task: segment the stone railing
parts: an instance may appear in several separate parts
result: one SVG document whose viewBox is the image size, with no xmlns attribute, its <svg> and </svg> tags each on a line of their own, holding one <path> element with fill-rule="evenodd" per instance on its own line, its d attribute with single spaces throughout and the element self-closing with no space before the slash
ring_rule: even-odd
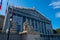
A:
<svg viewBox="0 0 60 40">
<path fill-rule="evenodd" d="M 60 34 L 56 34 L 48 35 L 40 34 L 40 40 L 60 40 Z"/>
<path fill-rule="evenodd" d="M 54 34 L 50 35 L 40 34 L 40 40 L 60 40 L 60 34 Z M 24 39 L 28 36 L 25 34 L 26 35 L 22 34 L 24 35 L 18 34 L 10 34 L 9 36 L 9 40 L 26 40 Z M 7 40 L 8 35 L 4 33 L 0 33 L 0 40 Z"/>
</svg>

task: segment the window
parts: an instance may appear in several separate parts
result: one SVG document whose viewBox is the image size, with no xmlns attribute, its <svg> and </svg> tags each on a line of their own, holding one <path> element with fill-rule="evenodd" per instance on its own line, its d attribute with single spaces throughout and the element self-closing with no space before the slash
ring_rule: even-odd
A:
<svg viewBox="0 0 60 40">
<path fill-rule="evenodd" d="M 15 25 L 16 25 L 15 29 L 16 27 L 16 31 L 19 30 L 18 28 L 20 28 L 20 31 L 24 30 L 23 29 L 22 25 L 23 23 L 22 24 L 23 18 L 24 17 L 14 16 L 13 19 L 16 23 Z M 17 23 L 18 23 L 18 24 L 17 25 Z M 19 27 L 19 26 L 20 26 L 21 27 Z"/>
</svg>

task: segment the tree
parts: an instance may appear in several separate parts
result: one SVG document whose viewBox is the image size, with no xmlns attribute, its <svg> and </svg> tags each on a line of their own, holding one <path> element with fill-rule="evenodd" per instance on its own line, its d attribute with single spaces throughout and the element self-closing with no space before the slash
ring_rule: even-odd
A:
<svg viewBox="0 0 60 40">
<path fill-rule="evenodd" d="M 57 31 L 53 29 L 53 33 L 56 34 L 57 32 Z"/>
<path fill-rule="evenodd" d="M 60 34 L 60 28 L 59 28 L 55 30 L 57 31 L 56 32 Z"/>
</svg>

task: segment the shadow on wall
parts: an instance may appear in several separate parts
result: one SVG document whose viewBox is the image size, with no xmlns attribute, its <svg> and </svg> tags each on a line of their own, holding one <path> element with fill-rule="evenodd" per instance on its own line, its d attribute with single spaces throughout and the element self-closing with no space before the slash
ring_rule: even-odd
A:
<svg viewBox="0 0 60 40">
<path fill-rule="evenodd" d="M 4 16 L 2 15 L 0 15 L 0 31 L 1 33 L 4 21 Z"/>
</svg>

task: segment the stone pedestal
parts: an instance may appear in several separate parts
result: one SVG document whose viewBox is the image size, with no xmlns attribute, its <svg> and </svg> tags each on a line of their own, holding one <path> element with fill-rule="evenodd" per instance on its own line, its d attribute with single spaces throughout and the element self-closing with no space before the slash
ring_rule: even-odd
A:
<svg viewBox="0 0 60 40">
<path fill-rule="evenodd" d="M 24 31 L 26 32 L 22 32 L 18 33 L 21 35 L 21 40 L 40 40 L 40 33 L 38 32 L 28 32 Z"/>
<path fill-rule="evenodd" d="M 24 23 L 24 29 L 23 27 L 24 31 L 19 33 L 21 36 L 21 40 L 40 40 L 40 33 L 38 32 L 34 32 L 32 26 L 31 27 L 27 21 Z"/>
<path fill-rule="evenodd" d="M 12 23 L 12 27 L 10 29 L 10 33 L 16 33 L 16 26 L 17 24 L 13 19 Z"/>
</svg>

